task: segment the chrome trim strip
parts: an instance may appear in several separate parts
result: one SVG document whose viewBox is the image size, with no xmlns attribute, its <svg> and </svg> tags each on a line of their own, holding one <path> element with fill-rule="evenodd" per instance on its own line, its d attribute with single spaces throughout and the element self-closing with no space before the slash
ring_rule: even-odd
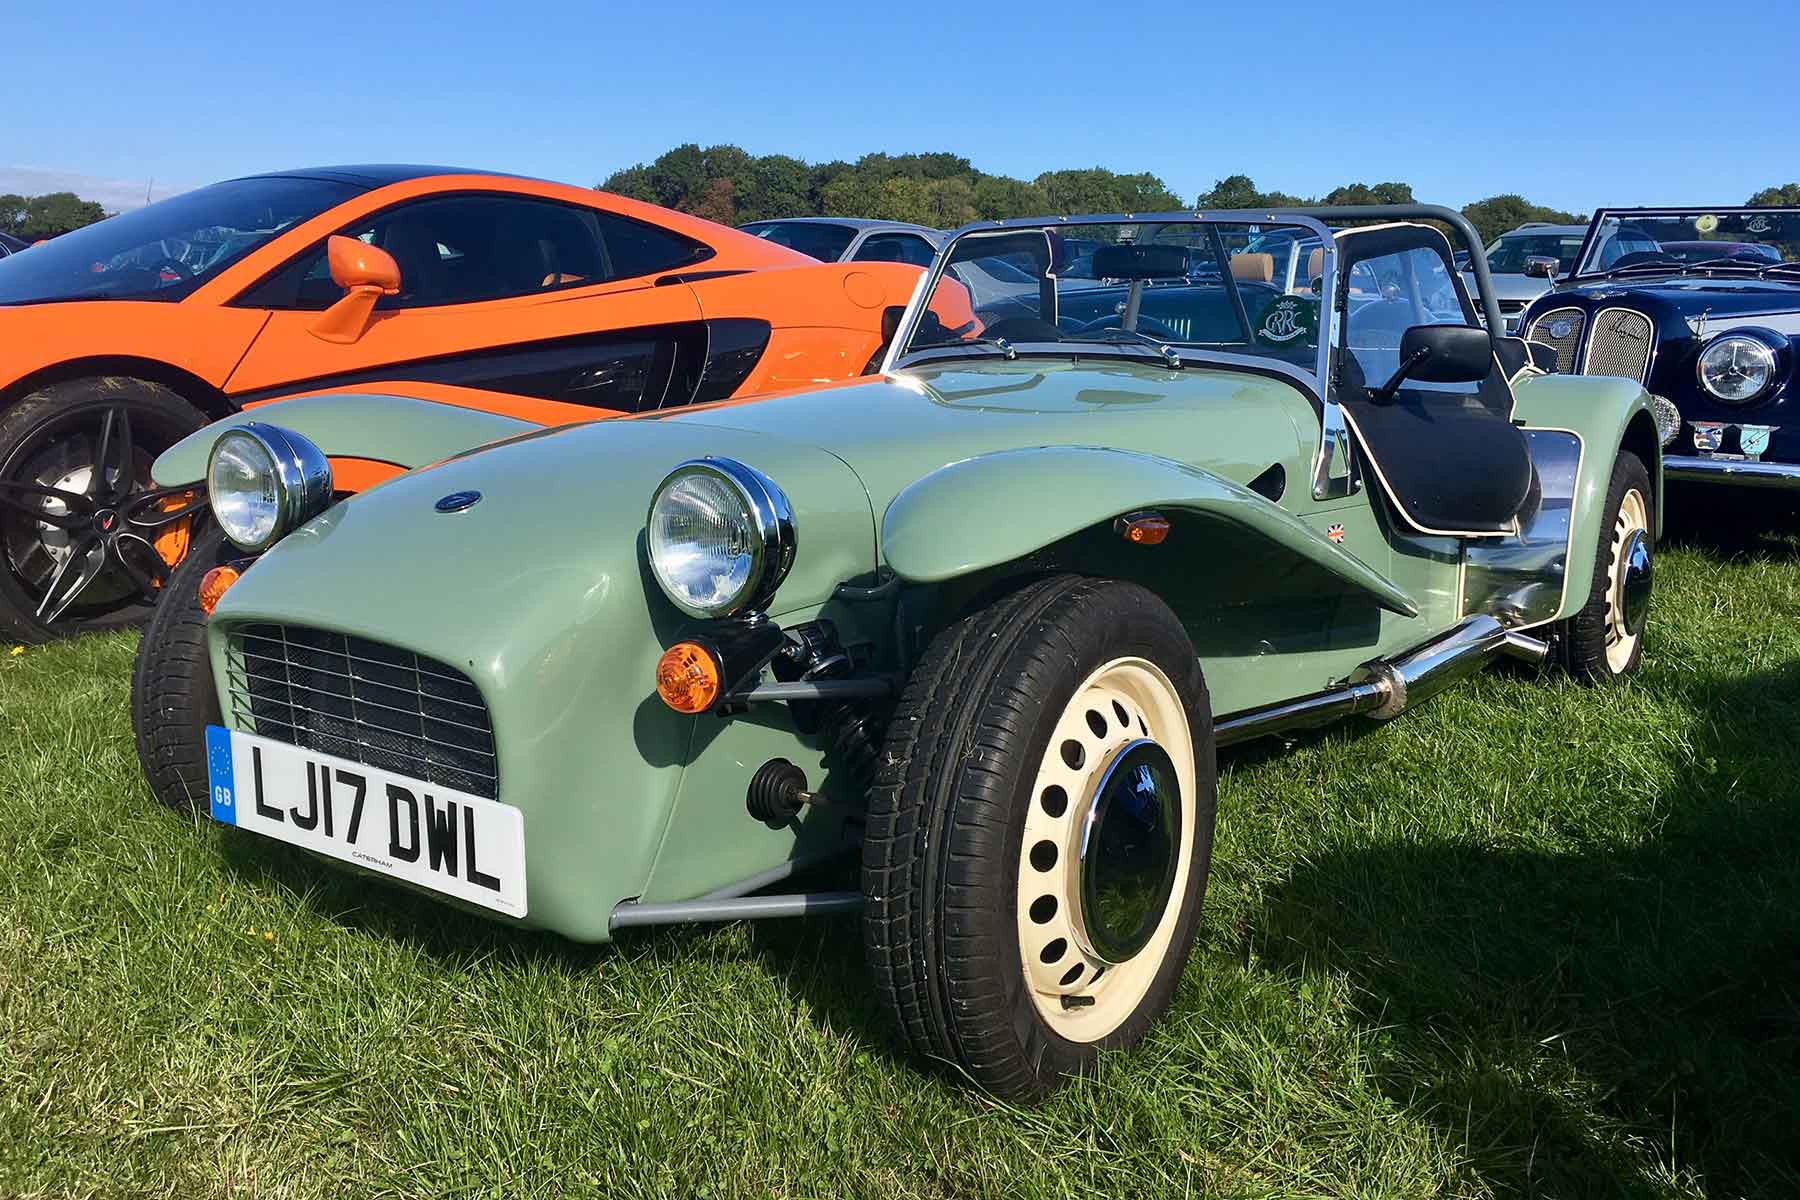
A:
<svg viewBox="0 0 1800 1200">
<path fill-rule="evenodd" d="M 1800 464 L 1793 464 L 1665 455 L 1663 459 L 1664 478 L 1675 480 L 1743 484 L 1749 486 L 1800 488 Z"/>
</svg>

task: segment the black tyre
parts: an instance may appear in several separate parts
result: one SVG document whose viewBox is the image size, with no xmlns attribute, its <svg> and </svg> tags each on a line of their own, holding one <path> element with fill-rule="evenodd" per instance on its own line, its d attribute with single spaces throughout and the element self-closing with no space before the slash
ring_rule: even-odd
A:
<svg viewBox="0 0 1800 1200">
<path fill-rule="evenodd" d="M 1594 575 L 1586 605 L 1574 615 L 1556 624 L 1554 638 L 1557 662 L 1573 676 L 1591 683 L 1609 683 L 1632 675 L 1640 666 L 1653 572 L 1654 541 L 1651 479 L 1646 467 L 1636 455 L 1622 450 L 1615 460 L 1596 547 Z"/>
<path fill-rule="evenodd" d="M 914 1052 L 950 1061 L 996 1095 L 1023 1100 L 1037 1099 L 1093 1064 L 1102 1050 L 1136 1043 L 1167 1007 L 1188 956 L 1208 877 L 1215 813 L 1215 757 L 1208 697 L 1193 649 L 1178 619 L 1154 594 L 1134 584 L 1060 576 L 1030 582 L 939 634 L 914 672 L 890 726 L 869 808 L 863 854 L 864 942 L 878 991 Z"/>
<path fill-rule="evenodd" d="M 205 415 L 160 384 L 122 376 L 68 380 L 30 393 L 0 414 L 0 636 L 33 644 L 71 633 L 118 627 L 142 621 L 172 565 L 184 553 L 202 500 L 198 489 L 153 489 L 149 467 L 158 454 L 206 423 Z"/>
<path fill-rule="evenodd" d="M 205 739 L 206 725 L 220 723 L 220 711 L 206 647 L 206 615 L 199 606 L 198 587 L 207 570 L 243 556 L 224 541 L 216 527 L 199 534 L 189 554 L 174 572 L 140 640 L 131 681 L 131 713 L 139 759 L 157 801 L 184 813 L 206 803 L 210 788 Z"/>
</svg>

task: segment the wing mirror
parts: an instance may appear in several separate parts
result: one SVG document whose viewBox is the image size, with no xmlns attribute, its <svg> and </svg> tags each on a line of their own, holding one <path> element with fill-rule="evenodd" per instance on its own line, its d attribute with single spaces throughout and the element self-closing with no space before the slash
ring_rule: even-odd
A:
<svg viewBox="0 0 1800 1200">
<path fill-rule="evenodd" d="M 1381 388 L 1371 390 L 1371 398 L 1381 401 L 1388 401 L 1407 379 L 1441 383 L 1472 383 L 1485 379 L 1494 365 L 1493 344 L 1487 331 L 1477 327 L 1457 325 L 1421 325 L 1408 328 L 1401 338 L 1399 368 Z"/>
<path fill-rule="evenodd" d="M 1523 264 L 1523 274 L 1529 277 L 1552 280 L 1556 278 L 1559 260 L 1551 256 L 1532 255 L 1525 258 Z"/>
<path fill-rule="evenodd" d="M 344 296 L 323 313 L 309 329 L 314 336 L 335 344 L 356 343 L 368 328 L 376 302 L 382 297 L 398 294 L 401 282 L 400 270 L 393 257 L 378 247 L 350 237 L 334 235 L 328 239 L 327 260 L 330 276 L 337 285 L 345 289 Z"/>
</svg>

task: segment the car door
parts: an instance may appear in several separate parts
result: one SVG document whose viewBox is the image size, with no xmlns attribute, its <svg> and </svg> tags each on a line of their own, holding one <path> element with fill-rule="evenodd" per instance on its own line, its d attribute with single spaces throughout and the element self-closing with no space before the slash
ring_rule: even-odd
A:
<svg viewBox="0 0 1800 1200">
<path fill-rule="evenodd" d="M 1477 325 L 1474 311 L 1455 279 L 1448 243 L 1435 229 L 1418 225 L 1393 225 L 1349 230 L 1336 235 L 1343 267 L 1336 300 L 1343 328 L 1332 378 L 1334 391 L 1369 471 L 1405 526 L 1432 536 L 1479 537 L 1511 533 L 1530 489 L 1532 466 L 1523 436 L 1511 422 L 1513 397 L 1497 356 L 1487 377 L 1478 383 L 1424 382 L 1409 378 L 1389 396 L 1378 392 L 1400 367 L 1402 338 L 1408 328 L 1424 325 Z M 1352 282 L 1359 278 L 1367 291 L 1359 297 Z"/>
<path fill-rule="evenodd" d="M 400 267 L 400 291 L 380 301 L 361 336 L 346 344 L 324 340 L 313 331 L 321 315 L 343 295 L 328 273 L 324 243 L 313 245 L 242 293 L 234 305 L 266 309 L 271 316 L 225 387 L 238 403 L 285 392 L 403 380 L 474 387 L 619 411 L 653 408 L 690 383 L 706 345 L 698 302 L 690 287 L 666 276 L 708 256 L 707 246 L 661 228 L 602 211 L 534 197 L 467 192 L 410 201 L 357 221 L 338 232 L 384 249 Z"/>
</svg>

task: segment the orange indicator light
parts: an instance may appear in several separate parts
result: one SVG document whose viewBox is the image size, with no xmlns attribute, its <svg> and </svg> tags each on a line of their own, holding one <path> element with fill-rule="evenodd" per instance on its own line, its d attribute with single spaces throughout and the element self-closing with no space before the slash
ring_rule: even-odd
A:
<svg viewBox="0 0 1800 1200">
<path fill-rule="evenodd" d="M 1161 544 L 1168 536 L 1170 529 L 1170 521 L 1159 513 L 1136 513 L 1119 519 L 1115 527 L 1120 536 L 1134 544 L 1151 546 Z"/>
<path fill-rule="evenodd" d="M 720 687 L 719 665 L 713 654 L 704 646 L 691 642 L 682 642 L 668 648 L 660 657 L 655 668 L 655 678 L 658 695 L 672 709 L 680 713 L 693 714 L 708 711 L 719 697 Z"/>
<path fill-rule="evenodd" d="M 203 612 L 210 616 L 227 591 L 241 578 L 241 572 L 235 567 L 227 565 L 214 567 L 205 573 L 200 582 L 197 593 L 198 603 Z"/>
</svg>

